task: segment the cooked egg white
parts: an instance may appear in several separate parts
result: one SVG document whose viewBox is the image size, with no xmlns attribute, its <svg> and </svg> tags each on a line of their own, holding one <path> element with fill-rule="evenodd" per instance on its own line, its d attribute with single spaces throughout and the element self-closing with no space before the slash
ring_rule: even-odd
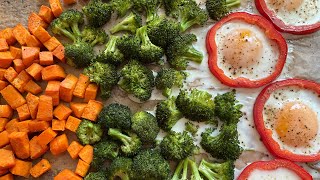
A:
<svg viewBox="0 0 320 180">
<path fill-rule="evenodd" d="M 273 92 L 264 107 L 263 113 L 265 126 L 273 132 L 272 136 L 280 146 L 282 148 L 290 151 L 296 154 L 306 155 L 319 153 L 320 149 L 320 132 L 319 128 L 320 112 L 320 99 L 317 93 L 310 90 L 304 89 L 294 86 L 282 88 Z"/>
<path fill-rule="evenodd" d="M 252 172 L 248 178 L 248 180 L 285 180 L 283 179 L 292 180 L 299 180 L 301 179 L 297 174 L 290 170 L 286 168 L 278 168 L 274 170 L 259 170 L 257 169 Z"/>
<path fill-rule="evenodd" d="M 320 0 L 266 0 L 267 7 L 273 11 L 274 11 L 277 17 L 281 20 L 287 25 L 296 25 L 294 26 L 303 25 L 309 25 L 317 23 L 320 21 Z"/>
<path fill-rule="evenodd" d="M 215 38 L 218 50 L 217 59 L 218 57 L 218 67 L 223 70 L 225 75 L 233 79 L 235 78 L 242 77 L 247 78 L 253 80 L 258 80 L 264 78 L 268 76 L 274 72 L 274 68 L 277 62 L 279 54 L 278 45 L 267 37 L 266 38 L 264 30 L 259 27 L 255 25 L 251 24 L 238 20 L 234 20 L 224 24 L 217 32 Z"/>
</svg>

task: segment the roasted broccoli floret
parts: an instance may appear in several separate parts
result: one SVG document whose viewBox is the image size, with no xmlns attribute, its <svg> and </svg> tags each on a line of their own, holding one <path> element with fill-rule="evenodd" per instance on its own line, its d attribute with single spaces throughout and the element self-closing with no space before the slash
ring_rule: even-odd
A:
<svg viewBox="0 0 320 180">
<path fill-rule="evenodd" d="M 185 130 L 188 132 L 192 134 L 192 136 L 195 136 L 197 134 L 199 127 L 199 125 L 196 125 L 189 121 L 185 123 Z"/>
<path fill-rule="evenodd" d="M 159 126 L 158 126 L 156 118 L 151 114 L 145 111 L 141 111 L 135 113 L 132 118 L 132 129 L 140 138 L 142 142 L 149 143 L 154 143 L 155 139 L 157 136 L 160 130 Z"/>
<path fill-rule="evenodd" d="M 217 136 L 213 136 L 211 135 L 214 130 L 212 129 L 208 129 L 200 135 L 202 136 L 201 143 L 200 143 L 204 150 L 205 150 L 209 153 L 214 157 L 219 159 L 230 160 L 235 160 L 239 157 L 242 152 L 242 148 L 240 147 L 240 143 L 238 139 L 238 135 L 237 126 L 236 124 L 225 124 L 221 127 L 220 132 Z"/>
<path fill-rule="evenodd" d="M 164 52 L 162 48 L 155 45 L 151 42 L 148 36 L 147 31 L 147 26 L 142 26 L 144 27 L 139 28 L 136 33 L 139 38 L 141 42 L 141 45 L 139 53 L 139 61 L 143 62 L 144 63 L 149 63 L 160 62 L 160 60 L 164 54 Z"/>
<path fill-rule="evenodd" d="M 86 26 L 82 32 L 82 40 L 88 43 L 89 43 L 93 46 L 95 46 L 97 44 L 101 45 L 107 42 L 109 38 L 105 31 L 104 30 L 100 28 L 96 28 L 88 26 Z"/>
<path fill-rule="evenodd" d="M 194 161 L 188 158 L 181 160 L 177 166 L 174 173 L 173 178 L 172 176 L 171 180 L 186 180 L 188 179 L 188 175 L 189 165 L 191 168 L 190 179 L 193 180 L 203 180 L 203 178 L 201 177 L 196 164 Z"/>
<path fill-rule="evenodd" d="M 121 17 L 125 16 L 130 9 L 132 8 L 133 4 L 132 5 L 132 0 L 111 0 L 110 3 L 114 11 L 116 11 L 118 16 Z"/>
<path fill-rule="evenodd" d="M 183 114 L 184 116 L 193 121 L 209 121 L 213 119 L 214 117 L 215 104 L 212 98 L 212 95 L 205 91 L 203 91 L 196 89 L 194 89 L 190 91 L 192 92 L 188 92 L 185 90 L 181 90 L 176 100 L 176 104 L 178 108 Z"/>
<path fill-rule="evenodd" d="M 119 40 L 117 44 L 117 46 L 122 53 L 123 53 L 126 58 L 130 59 L 134 59 L 139 57 L 140 46 L 140 42 L 139 38 L 138 38 L 134 35 L 123 35 Z"/>
<path fill-rule="evenodd" d="M 90 66 L 84 69 L 83 73 L 89 77 L 91 83 L 92 82 L 97 83 L 100 87 L 101 94 L 101 98 L 106 99 L 110 97 L 112 88 L 116 85 L 119 79 L 119 76 L 115 67 L 116 66 L 114 66 L 110 64 L 98 62 L 94 62 L 94 63 L 90 65 Z"/>
<path fill-rule="evenodd" d="M 167 16 L 171 16 L 175 18 L 178 18 L 179 16 L 179 8 L 188 1 L 194 1 L 192 0 L 161 0 L 163 1 L 164 9 L 165 7 L 165 12 Z"/>
<path fill-rule="evenodd" d="M 90 26 L 96 27 L 100 27 L 106 24 L 111 18 L 112 13 L 112 9 L 110 5 L 106 3 L 102 2 L 102 0 L 90 0 L 90 1 L 87 5 L 82 8 L 82 10 L 86 17 Z"/>
<path fill-rule="evenodd" d="M 197 37 L 193 34 L 184 34 L 179 36 L 178 36 L 174 39 L 172 43 L 168 45 L 168 47 L 166 53 L 168 60 L 169 63 L 173 68 L 181 70 L 185 70 L 186 69 L 188 65 L 188 61 L 193 61 L 197 63 L 201 63 L 203 58 L 203 54 L 199 51 L 194 48 L 192 44 L 193 42 L 197 41 Z"/>
<path fill-rule="evenodd" d="M 110 63 L 116 66 L 120 65 L 125 60 L 124 55 L 117 47 L 117 42 L 119 41 L 119 37 L 115 36 L 110 36 L 110 39 L 106 45 L 106 47 L 104 51 L 95 58 L 95 60 L 99 62 Z"/>
<path fill-rule="evenodd" d="M 123 153 L 127 156 L 133 156 L 138 153 L 138 152 L 141 148 L 142 144 L 141 141 L 136 134 L 129 132 L 127 133 L 128 135 L 123 134 L 121 131 L 116 129 L 110 128 L 108 132 L 108 135 L 122 142 L 121 149 Z"/>
<path fill-rule="evenodd" d="M 129 130 L 131 127 L 131 116 L 132 114 L 130 108 L 124 105 L 116 103 L 113 103 L 103 108 L 98 117 L 99 123 L 103 124 L 106 128 L 117 128 L 125 130 Z"/>
<path fill-rule="evenodd" d="M 65 55 L 67 59 L 67 64 L 77 68 L 82 68 L 87 67 L 90 63 L 93 57 L 94 57 L 93 48 L 91 45 L 85 42 L 79 41 L 76 42 L 72 44 L 69 44 L 65 46 Z"/>
<path fill-rule="evenodd" d="M 106 160 L 106 159 L 101 158 L 97 156 L 94 156 L 92 162 L 90 163 L 90 167 L 92 167 L 95 171 L 99 171 L 104 169 L 103 166 Z"/>
<path fill-rule="evenodd" d="M 119 157 L 112 161 L 107 171 L 107 179 L 110 180 L 118 179 L 125 180 L 129 180 L 132 175 L 132 166 L 133 162 L 132 159 L 124 157 Z"/>
<path fill-rule="evenodd" d="M 176 98 L 175 97 L 171 97 L 170 99 L 164 100 L 159 103 L 158 103 L 156 111 L 156 117 L 159 125 L 162 129 L 166 131 L 170 131 L 173 126 L 177 123 L 177 121 L 183 117 L 182 113 L 180 112 L 176 106 L 175 102 Z"/>
<path fill-rule="evenodd" d="M 122 21 L 111 28 L 110 31 L 112 34 L 116 33 L 120 31 L 127 31 L 133 33 L 135 33 L 138 28 L 142 26 L 142 21 L 141 17 L 138 13 L 132 12 Z"/>
<path fill-rule="evenodd" d="M 215 162 L 208 162 L 205 160 L 203 158 L 199 166 L 199 170 L 202 175 L 208 179 L 217 180 L 233 180 L 234 178 L 234 165 L 233 161 L 228 161 L 221 163 Z"/>
<path fill-rule="evenodd" d="M 215 106 L 215 115 L 222 121 L 226 123 L 238 123 L 240 118 L 242 117 L 242 113 L 240 109 L 241 109 L 243 105 L 241 104 L 237 104 L 238 101 L 236 99 L 236 91 L 234 90 L 230 92 L 229 92 L 219 95 L 219 94 L 214 98 Z"/>
<path fill-rule="evenodd" d="M 138 153 L 133 159 L 133 170 L 135 179 L 141 179 L 156 180 L 160 179 L 162 180 L 169 179 L 170 177 L 170 168 L 169 164 L 161 155 L 157 150 L 151 149 L 147 149 Z"/>
<path fill-rule="evenodd" d="M 84 145 L 93 144 L 101 140 L 102 134 L 103 136 L 103 131 L 100 125 L 98 124 L 96 124 L 88 120 L 84 119 L 83 119 L 80 124 L 76 132 L 76 134 L 80 142 Z"/>
<path fill-rule="evenodd" d="M 146 13 L 146 21 L 148 22 L 152 20 L 159 15 L 157 13 L 159 7 L 161 3 L 161 0 L 133 0 L 133 8 L 138 11 L 141 12 L 145 11 Z"/>
<path fill-rule="evenodd" d="M 172 20 L 168 19 L 167 19 L 164 17 L 158 17 L 153 20 L 149 22 L 148 23 L 148 36 L 153 44 L 157 45 L 157 46 L 161 47 L 165 50 L 172 41 L 179 35 L 180 29 L 179 24 Z"/>
<path fill-rule="evenodd" d="M 169 97 L 171 94 L 173 86 L 181 88 L 183 86 L 183 82 L 184 82 L 187 76 L 188 75 L 184 72 L 175 70 L 176 69 L 168 68 L 162 68 L 158 73 L 155 80 L 155 85 L 157 89 L 162 90 L 163 90 L 163 95 L 167 97 Z"/>
<path fill-rule="evenodd" d="M 119 146 L 116 142 L 109 140 L 103 140 L 94 145 L 94 156 L 100 158 L 104 160 L 109 159 L 113 159 L 117 157 L 119 153 Z"/>
<path fill-rule="evenodd" d="M 70 39 L 70 40 L 75 41 L 77 40 L 77 38 L 74 34 L 72 30 L 70 28 L 70 24 L 67 23 L 63 21 L 59 18 L 57 18 L 53 20 L 50 25 L 51 29 L 51 31 L 55 34 L 59 35 L 63 35 Z"/>
<path fill-rule="evenodd" d="M 164 137 L 160 144 L 161 152 L 161 153 L 166 159 L 173 160 L 181 160 L 189 156 L 193 153 L 196 148 L 194 144 L 193 138 L 185 131 L 181 133 L 177 132 L 171 131 Z"/>
<path fill-rule="evenodd" d="M 106 179 L 106 172 L 102 171 L 97 171 L 99 172 L 91 172 L 86 175 L 84 179 L 85 180 L 102 180 Z"/>
<path fill-rule="evenodd" d="M 152 91 L 154 86 L 154 77 L 152 71 L 137 61 L 133 60 L 132 60 L 122 68 L 121 73 L 121 78 L 118 84 L 121 88 L 127 92 L 127 93 L 132 94 L 137 98 L 142 101 L 144 101 L 148 100 L 151 96 Z"/>
<path fill-rule="evenodd" d="M 220 19 L 230 12 L 231 8 L 236 6 L 240 5 L 241 1 L 239 0 L 207 0 L 206 3 L 206 8 L 209 15 L 211 19 L 215 20 L 219 20 Z"/>
<path fill-rule="evenodd" d="M 81 32 L 79 28 L 80 25 L 84 23 L 84 19 L 83 14 L 79 11 L 72 9 L 70 9 L 65 11 L 59 16 L 58 20 L 59 19 L 63 22 L 69 25 L 69 27 L 73 33 L 73 34 L 76 39 L 81 37 Z"/>
</svg>

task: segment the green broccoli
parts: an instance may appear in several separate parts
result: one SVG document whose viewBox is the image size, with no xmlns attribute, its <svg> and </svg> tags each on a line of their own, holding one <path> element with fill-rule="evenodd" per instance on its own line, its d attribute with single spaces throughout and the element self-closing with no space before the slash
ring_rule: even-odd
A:
<svg viewBox="0 0 320 180">
<path fill-rule="evenodd" d="M 158 126 L 156 118 L 151 114 L 145 111 L 141 111 L 135 113 L 132 118 L 132 129 L 140 138 L 142 142 L 150 143 L 154 143 L 157 136 L 160 130 L 159 126 Z"/>
<path fill-rule="evenodd" d="M 90 45 L 95 46 L 97 44 L 101 45 L 107 42 L 109 38 L 105 31 L 104 30 L 100 28 L 96 28 L 88 26 L 86 26 L 82 32 L 82 40 L 88 43 L 90 43 Z"/>
<path fill-rule="evenodd" d="M 133 159 L 133 170 L 135 179 L 154 180 L 162 180 L 169 179 L 170 177 L 170 168 L 169 164 L 161 155 L 157 150 L 151 149 L 145 149 L 147 150 L 143 150 L 136 155 Z"/>
<path fill-rule="evenodd" d="M 111 18 L 112 13 L 112 9 L 110 5 L 106 3 L 102 2 L 102 0 L 90 0 L 90 1 L 87 5 L 82 8 L 82 10 L 86 17 L 90 26 L 96 27 L 100 27 L 106 24 Z"/>
<path fill-rule="evenodd" d="M 185 130 L 190 133 L 193 135 L 191 136 L 196 136 L 197 133 L 199 128 L 199 125 L 196 125 L 189 121 L 185 123 Z"/>
<path fill-rule="evenodd" d="M 173 0 L 175 1 L 171 0 L 162 0 L 163 2 L 163 3 L 165 10 L 166 15 L 169 16 L 176 18 L 180 17 L 179 16 L 179 8 L 188 1 L 194 1 L 192 0 Z"/>
<path fill-rule="evenodd" d="M 162 48 L 155 45 L 151 42 L 148 36 L 147 31 L 147 26 L 142 26 L 144 27 L 139 28 L 136 33 L 138 35 L 136 35 L 141 41 L 141 45 L 139 53 L 139 61 L 140 61 L 144 63 L 149 63 L 160 62 L 164 54 L 164 52 Z"/>
<path fill-rule="evenodd" d="M 118 16 L 121 17 L 125 16 L 130 9 L 132 8 L 133 4 L 132 5 L 132 0 L 111 0 L 110 3 L 114 11 L 116 11 Z"/>
<path fill-rule="evenodd" d="M 114 159 L 110 165 L 107 171 L 107 179 L 110 180 L 118 179 L 125 180 L 129 180 L 132 175 L 132 166 L 133 162 L 132 159 L 124 157 L 119 157 L 115 159 Z"/>
<path fill-rule="evenodd" d="M 124 55 L 117 47 L 117 42 L 119 41 L 119 37 L 115 36 L 110 36 L 110 39 L 106 45 L 106 47 L 104 51 L 95 58 L 95 61 L 106 63 L 109 63 L 114 65 L 117 66 L 124 62 L 125 60 Z"/>
<path fill-rule="evenodd" d="M 106 99 L 110 97 L 111 96 L 111 92 L 113 88 L 117 83 L 119 79 L 119 76 L 116 69 L 114 65 L 104 63 L 96 62 L 95 62 L 88 67 L 84 69 L 83 73 L 89 77 L 91 83 L 92 82 L 96 83 L 101 86 L 100 87 L 101 94 L 101 98 Z"/>
<path fill-rule="evenodd" d="M 236 100 L 236 92 L 234 89 L 233 91 L 225 93 L 221 95 L 218 94 L 214 99 L 215 105 L 215 115 L 222 121 L 226 123 L 238 123 L 241 117 L 242 117 L 242 113 L 240 109 L 241 109 L 243 105 L 239 104 L 235 104 L 239 101 Z"/>
<path fill-rule="evenodd" d="M 77 129 L 76 134 L 79 140 L 83 145 L 94 144 L 100 141 L 103 134 L 103 131 L 100 125 L 99 124 L 95 124 L 89 120 L 83 119 Z"/>
<path fill-rule="evenodd" d="M 220 132 L 217 136 L 213 136 L 211 135 L 214 130 L 212 129 L 206 129 L 206 131 L 201 134 L 202 139 L 200 143 L 204 150 L 205 150 L 209 153 L 214 157 L 219 159 L 230 160 L 234 160 L 238 159 L 238 158 L 242 152 L 242 148 L 240 147 L 240 143 L 238 139 L 238 137 L 237 124 L 225 124 L 221 127 Z"/>
<path fill-rule="evenodd" d="M 81 32 L 79 28 L 80 25 L 84 23 L 84 19 L 83 14 L 79 11 L 72 9 L 70 9 L 65 11 L 59 16 L 58 20 L 59 19 L 66 24 L 68 24 L 75 38 L 76 39 L 81 37 Z"/>
<path fill-rule="evenodd" d="M 90 64 L 92 59 L 94 56 L 93 47 L 89 44 L 85 42 L 79 41 L 72 44 L 67 44 L 65 47 L 65 55 L 67 59 L 67 64 L 77 68 L 82 68 L 86 67 Z"/>
<path fill-rule="evenodd" d="M 133 33 L 135 33 L 138 28 L 142 26 L 142 19 L 140 15 L 138 13 L 132 12 L 122 21 L 111 28 L 110 31 L 112 34 L 116 33 L 120 31 L 127 31 Z"/>
<path fill-rule="evenodd" d="M 173 160 L 181 160 L 191 155 L 192 155 L 196 148 L 194 144 L 193 138 L 185 131 L 181 133 L 171 131 L 164 137 L 160 144 L 161 152 L 161 153 L 166 159 Z"/>
<path fill-rule="evenodd" d="M 214 114 L 215 106 L 214 102 L 212 98 L 212 95 L 205 91 L 202 91 L 197 89 L 193 89 L 190 93 L 185 90 L 181 90 L 176 100 L 176 104 L 178 108 L 183 114 L 184 116 L 193 121 L 208 121 L 214 118 Z"/>
<path fill-rule="evenodd" d="M 51 29 L 51 31 L 55 34 L 59 35 L 63 35 L 70 39 L 71 40 L 75 42 L 76 41 L 78 37 L 77 38 L 71 29 L 70 31 L 70 24 L 69 24 L 65 22 L 61 20 L 63 19 L 57 18 L 53 20 L 50 25 Z"/>
<path fill-rule="evenodd" d="M 199 51 L 195 49 L 192 45 L 193 42 L 197 41 L 197 37 L 193 34 L 184 34 L 179 36 L 178 36 L 174 39 L 172 43 L 168 45 L 168 47 L 166 53 L 168 60 L 169 63 L 173 68 L 181 70 L 185 70 L 186 69 L 188 65 L 188 61 L 193 61 L 197 63 L 201 63 L 203 58 L 203 54 Z"/>
<path fill-rule="evenodd" d="M 94 145 L 94 157 L 96 157 L 100 158 L 104 160 L 109 159 L 113 159 L 117 157 L 119 153 L 119 146 L 116 142 L 109 140 L 101 140 L 101 141 Z"/>
<path fill-rule="evenodd" d="M 191 175 L 190 179 L 193 180 L 203 180 L 203 178 L 201 177 L 196 164 L 194 161 L 188 158 L 181 160 L 177 166 L 174 173 L 173 178 L 172 176 L 171 180 L 187 180 L 188 178 L 188 171 L 190 165 L 191 167 Z"/>
<path fill-rule="evenodd" d="M 162 101 L 157 104 L 156 113 L 156 117 L 159 125 L 162 129 L 166 131 L 170 131 L 173 126 L 183 117 L 182 113 L 180 112 L 176 106 L 175 102 L 176 98 L 175 97 L 171 97 L 171 98 Z"/>
<path fill-rule="evenodd" d="M 121 78 L 118 84 L 125 91 L 130 94 L 132 94 L 137 98 L 142 101 L 144 101 L 148 100 L 151 96 L 152 91 L 154 86 L 154 79 L 153 72 L 149 69 L 137 61 L 136 60 L 132 60 L 122 68 L 121 73 Z"/>
<path fill-rule="evenodd" d="M 134 59 L 139 57 L 140 46 L 140 42 L 139 38 L 138 38 L 134 35 L 128 35 L 126 34 L 121 37 L 117 43 L 117 46 L 120 51 L 124 54 L 125 58 L 130 59 Z"/>
<path fill-rule="evenodd" d="M 172 20 L 168 19 L 167 19 L 164 17 L 158 17 L 153 20 L 149 22 L 148 23 L 148 29 L 147 33 L 152 43 L 166 50 L 166 49 L 173 41 L 177 36 L 179 36 L 180 29 L 179 24 Z"/>
<path fill-rule="evenodd" d="M 145 11 L 146 13 L 146 20 L 147 22 L 151 21 L 158 16 L 157 12 L 159 7 L 161 3 L 161 0 L 133 0 L 133 8 L 138 11 L 141 12 Z"/>
<path fill-rule="evenodd" d="M 132 114 L 130 108 L 124 105 L 116 103 L 113 103 L 103 108 L 98 117 L 99 123 L 103 124 L 106 128 L 117 128 L 125 130 L 127 130 L 131 129 L 131 116 Z"/>
<path fill-rule="evenodd" d="M 155 85 L 157 89 L 162 90 L 163 90 L 163 95 L 167 97 L 171 96 L 172 88 L 175 86 L 180 88 L 183 87 L 183 83 L 185 80 L 187 76 L 188 75 L 184 72 L 175 70 L 176 69 L 168 68 L 162 68 L 158 73 L 155 80 Z"/>
<path fill-rule="evenodd" d="M 141 141 L 137 136 L 136 134 L 129 132 L 127 132 L 128 135 L 123 134 L 121 131 L 116 129 L 110 128 L 108 132 L 108 135 L 122 142 L 121 149 L 123 153 L 127 156 L 133 156 L 141 149 L 142 145 Z"/>
<path fill-rule="evenodd" d="M 103 170 L 103 166 L 106 160 L 106 159 L 98 157 L 99 156 L 94 156 L 92 162 L 90 163 L 90 167 L 94 168 L 93 169 L 93 170 L 98 171 L 99 171 Z"/>
<path fill-rule="evenodd" d="M 84 179 L 85 180 L 102 180 L 106 179 L 106 172 L 102 171 L 97 171 L 99 172 L 91 172 L 86 175 Z"/>
<path fill-rule="evenodd" d="M 233 180 L 234 178 L 234 164 L 232 161 L 228 161 L 221 163 L 214 163 L 208 162 L 203 159 L 202 160 L 199 166 L 199 170 L 201 174 L 209 180 Z"/>
<path fill-rule="evenodd" d="M 206 8 L 209 15 L 211 19 L 215 20 L 219 20 L 220 19 L 230 12 L 230 9 L 233 7 L 240 5 L 241 1 L 239 0 L 207 0 L 206 3 Z"/>
</svg>

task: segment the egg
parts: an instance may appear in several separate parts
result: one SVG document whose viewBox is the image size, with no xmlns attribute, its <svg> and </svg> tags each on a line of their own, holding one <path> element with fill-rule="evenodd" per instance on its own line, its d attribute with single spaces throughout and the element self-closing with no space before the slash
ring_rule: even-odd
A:
<svg viewBox="0 0 320 180">
<path fill-rule="evenodd" d="M 311 25 L 319 22 L 320 18 L 320 10 L 319 12 L 320 1 L 318 0 L 266 0 L 266 4 L 268 8 L 269 9 L 275 13 L 277 17 L 278 18 L 284 22 L 284 24 L 289 25 L 299 26 L 302 25 Z"/>
<path fill-rule="evenodd" d="M 317 93 L 316 93 L 311 90 L 304 89 L 293 86 L 287 86 L 279 89 L 273 92 L 265 104 L 263 112 L 264 122 L 266 128 L 272 130 L 272 138 L 279 144 L 281 149 L 285 149 L 296 154 L 304 155 L 317 154 L 320 150 L 320 132 L 319 128 L 320 112 L 320 99 Z"/>
<path fill-rule="evenodd" d="M 296 180 L 300 180 L 301 178 L 294 172 L 286 168 L 278 168 L 274 170 L 264 170 L 256 169 L 250 173 L 250 175 L 248 178 L 248 180 L 272 180 L 280 179 L 278 180 L 285 179 Z"/>
<path fill-rule="evenodd" d="M 265 34 L 265 31 L 257 25 L 247 23 L 243 21 L 239 20 L 233 20 L 223 24 L 216 32 L 215 40 L 217 45 L 218 50 L 217 57 L 217 64 L 219 68 L 223 70 L 225 75 L 233 79 L 241 77 L 246 78 L 252 80 L 259 80 L 269 76 L 269 75 L 273 73 L 279 56 L 279 50 L 278 46 L 274 41 L 269 39 Z"/>
</svg>

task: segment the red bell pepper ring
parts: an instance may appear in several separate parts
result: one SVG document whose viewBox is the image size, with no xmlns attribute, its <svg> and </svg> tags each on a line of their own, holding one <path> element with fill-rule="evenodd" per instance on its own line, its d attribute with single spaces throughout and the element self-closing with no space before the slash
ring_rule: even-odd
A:
<svg viewBox="0 0 320 180">
<path fill-rule="evenodd" d="M 279 168 L 285 168 L 292 171 L 294 173 L 302 179 L 305 180 L 312 180 L 312 176 L 305 170 L 301 167 L 294 163 L 290 161 L 282 159 L 273 159 L 275 160 L 267 161 L 258 161 L 251 164 L 246 167 L 239 176 L 238 179 L 239 180 L 246 180 L 250 177 L 251 173 L 255 170 L 261 170 L 270 171 L 275 170 Z"/>
<path fill-rule="evenodd" d="M 302 25 L 298 26 L 285 24 L 282 20 L 278 18 L 276 12 L 268 8 L 265 0 L 255 0 L 255 3 L 256 7 L 260 13 L 261 14 L 272 22 L 279 31 L 285 32 L 293 34 L 300 35 L 309 34 L 317 31 L 320 30 L 320 22 L 318 22 L 314 24 L 308 25 Z"/>
<path fill-rule="evenodd" d="M 257 130 L 261 137 L 262 141 L 266 147 L 274 156 L 293 161 L 300 162 L 311 162 L 320 160 L 320 151 L 319 153 L 307 155 L 297 154 L 285 149 L 281 149 L 280 145 L 278 143 L 272 136 L 272 130 L 265 127 L 264 117 L 263 116 L 263 112 L 265 104 L 273 92 L 276 90 L 284 87 L 293 86 L 305 89 L 310 90 L 320 95 L 320 84 L 312 81 L 300 79 L 288 79 L 286 80 L 278 81 L 267 86 L 262 90 L 256 99 L 254 106 L 253 111 L 254 122 Z"/>
<path fill-rule="evenodd" d="M 254 15 L 244 12 L 237 12 L 228 15 L 218 22 L 211 28 L 207 34 L 206 41 L 206 45 L 209 57 L 208 61 L 208 65 L 211 72 L 214 76 L 224 84 L 231 87 L 254 88 L 260 87 L 265 85 L 275 80 L 281 73 L 286 61 L 288 48 L 286 41 L 283 37 L 274 27 L 270 22 L 263 17 L 258 15 Z M 265 31 L 265 36 L 274 41 L 278 45 L 279 51 L 279 56 L 273 72 L 268 76 L 264 78 L 257 80 L 252 80 L 247 78 L 241 77 L 235 78 L 231 78 L 225 75 L 223 70 L 219 68 L 218 63 L 218 57 L 217 59 L 218 50 L 215 38 L 218 29 L 224 24 L 230 21 L 234 21 L 235 20 L 240 20 L 250 24 L 256 25 Z"/>
</svg>

